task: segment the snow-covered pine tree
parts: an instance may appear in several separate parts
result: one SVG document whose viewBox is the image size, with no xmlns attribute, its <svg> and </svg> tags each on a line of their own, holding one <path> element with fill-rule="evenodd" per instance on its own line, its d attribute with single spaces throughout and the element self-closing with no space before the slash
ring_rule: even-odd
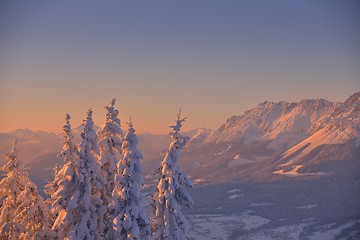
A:
<svg viewBox="0 0 360 240">
<path fill-rule="evenodd" d="M 0 229 L 0 240 L 21 240 L 25 239 L 26 229 L 20 224 L 16 222 L 12 221 L 13 222 L 8 222 L 2 225 Z"/>
<path fill-rule="evenodd" d="M 81 134 L 82 141 L 79 146 L 78 172 L 79 182 L 78 191 L 75 191 L 74 195 L 73 208 L 76 210 L 77 214 L 74 219 L 75 223 L 70 230 L 68 239 L 85 240 L 95 240 L 103 238 L 101 230 L 104 230 L 104 215 L 107 208 L 102 204 L 101 195 L 101 190 L 105 183 L 105 181 L 101 173 L 101 168 L 97 160 L 97 157 L 99 153 L 99 149 L 97 143 L 98 141 L 96 133 L 94 129 L 94 123 L 92 119 L 92 110 L 90 109 L 87 113 L 87 117 L 83 124 L 84 128 Z"/>
<path fill-rule="evenodd" d="M 176 124 L 169 127 L 173 130 L 168 134 L 172 137 L 172 141 L 166 154 L 161 164 L 161 171 L 159 174 L 159 182 L 157 188 L 157 194 L 155 197 L 155 203 L 156 209 L 155 216 L 153 220 L 153 238 L 159 240 L 182 240 L 186 239 L 186 234 L 188 227 L 187 221 L 181 211 L 181 205 L 189 208 L 192 206 L 193 202 L 191 197 L 185 187 L 194 187 L 186 174 L 177 164 L 178 159 L 181 151 L 189 139 L 189 137 L 183 137 L 180 132 L 182 125 L 186 118 L 181 118 L 181 109 L 177 116 Z"/>
<path fill-rule="evenodd" d="M 123 135 L 123 132 L 121 128 L 121 123 L 118 117 L 118 111 L 114 107 L 115 103 L 115 99 L 112 99 L 110 106 L 105 107 L 107 111 L 106 116 L 105 123 L 103 127 L 98 131 L 98 135 L 100 139 L 98 144 L 100 148 L 100 155 L 99 162 L 101 166 L 101 171 L 106 180 L 105 187 L 102 189 L 101 196 L 103 203 L 107 208 L 107 211 L 104 216 L 105 228 L 103 231 L 106 239 L 113 239 L 112 225 L 113 219 L 113 214 L 111 214 L 111 208 L 109 207 L 112 202 L 112 193 L 114 189 L 115 184 L 114 179 L 117 169 L 117 165 L 118 161 L 116 153 L 121 153 L 121 146 L 122 144 L 121 139 Z"/>
<path fill-rule="evenodd" d="M 64 135 L 63 142 L 63 148 L 62 152 L 58 154 L 58 157 L 62 157 L 64 159 L 65 163 L 59 171 L 56 167 L 55 171 L 54 181 L 47 184 L 45 192 L 50 196 L 47 201 L 51 208 L 52 219 L 53 225 L 52 224 L 53 237 L 57 239 L 64 239 L 69 238 L 69 233 L 75 224 L 79 213 L 77 206 L 79 200 L 78 197 L 80 196 L 79 189 L 78 169 L 77 164 L 78 159 L 77 152 L 78 151 L 77 147 L 73 142 L 73 136 L 71 132 L 70 115 L 66 112 L 65 118 L 66 122 L 63 128 Z"/>
<path fill-rule="evenodd" d="M 150 234 L 150 223 L 144 208 L 144 203 L 143 205 L 144 198 L 141 192 L 142 179 L 141 176 L 142 171 L 140 161 L 143 157 L 141 152 L 137 148 L 138 140 L 130 117 L 128 124 L 128 131 L 124 137 L 122 145 L 123 159 L 117 164 L 118 171 L 115 177 L 116 184 L 114 192 L 115 209 L 117 214 L 113 222 L 114 224 L 114 239 L 139 240 L 145 240 L 149 238 Z"/>
<path fill-rule="evenodd" d="M 8 174 L 0 182 L 0 197 L 1 201 L 0 216 L 0 239 L 12 239 L 25 240 L 48 239 L 49 235 L 49 215 L 43 199 L 38 193 L 36 185 L 29 179 L 27 174 L 22 167 L 22 163 L 17 160 L 16 140 L 15 138 L 11 153 L 5 155 L 8 161 L 8 163 L 2 168 Z"/>
<path fill-rule="evenodd" d="M 0 216 L 0 239 L 19 239 L 27 231 L 22 225 L 15 221 L 15 214 L 16 210 L 21 204 L 19 196 L 24 189 L 25 189 L 27 177 L 23 171 L 21 162 L 17 160 L 17 151 L 16 146 L 17 140 L 15 139 L 12 146 L 12 150 L 10 154 L 5 154 L 5 156 L 8 161 L 6 165 L 1 169 L 7 173 L 5 178 L 2 179 L 0 183 L 0 199 L 1 203 Z"/>
<path fill-rule="evenodd" d="M 26 185 L 24 190 L 20 193 L 19 198 L 22 202 L 15 212 L 16 216 L 16 221 L 20 223 L 27 231 L 24 235 L 24 239 L 29 240 L 40 240 L 53 239 L 50 234 L 50 226 L 48 206 L 46 205 L 44 200 L 38 192 L 37 187 L 33 182 L 29 180 Z"/>
</svg>

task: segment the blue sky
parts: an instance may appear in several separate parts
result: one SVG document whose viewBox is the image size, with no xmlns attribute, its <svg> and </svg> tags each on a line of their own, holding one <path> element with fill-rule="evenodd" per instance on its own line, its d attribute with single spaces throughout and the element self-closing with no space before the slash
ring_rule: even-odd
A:
<svg viewBox="0 0 360 240">
<path fill-rule="evenodd" d="M 63 123 L 64 112 L 68 112 L 73 115 L 74 124 L 79 124 L 88 108 L 93 107 L 96 124 L 101 124 L 104 118 L 104 107 L 112 97 L 116 97 L 123 122 L 131 115 L 140 132 L 164 133 L 180 107 L 189 118 L 185 128 L 206 127 L 216 127 L 232 115 L 239 114 L 262 101 L 298 101 L 304 98 L 326 98 L 330 100 L 343 101 L 351 94 L 360 90 L 360 13 L 360 1 L 284 1 L 122 1 L 44 1 L 1 1 L 0 6 L 0 104 L 2 124 L 0 131 L 23 127 L 59 132 Z"/>
</svg>

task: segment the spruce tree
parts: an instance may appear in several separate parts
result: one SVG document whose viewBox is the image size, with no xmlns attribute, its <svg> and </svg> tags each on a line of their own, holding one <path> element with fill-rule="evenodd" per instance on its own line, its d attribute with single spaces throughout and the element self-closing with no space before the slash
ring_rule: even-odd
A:
<svg viewBox="0 0 360 240">
<path fill-rule="evenodd" d="M 142 171 L 140 161 L 143 157 L 141 152 L 137 148 L 138 140 L 130 117 L 128 124 L 128 131 L 126 134 L 122 144 L 123 159 L 117 164 L 118 170 L 115 177 L 116 185 L 114 192 L 115 207 L 117 215 L 114 220 L 114 239 L 141 240 L 146 240 L 150 235 L 150 223 L 144 208 L 144 203 L 143 205 L 144 198 L 141 192 L 142 179 L 141 176 Z"/>
<path fill-rule="evenodd" d="M 49 232 L 50 228 L 49 216 L 48 207 L 45 203 L 44 199 L 40 195 L 35 184 L 29 180 L 25 186 L 25 189 L 20 193 L 19 198 L 22 202 L 15 212 L 16 216 L 16 221 L 20 223 L 27 231 L 24 235 L 24 239 L 31 240 L 39 240 L 52 239 Z"/>
<path fill-rule="evenodd" d="M 99 153 L 99 149 L 97 143 L 98 141 L 96 133 L 94 129 L 94 123 L 92 119 L 92 110 L 90 109 L 87 113 L 87 117 L 83 123 L 84 128 L 81 134 L 82 141 L 79 146 L 78 174 L 79 182 L 78 191 L 75 192 L 76 203 L 74 203 L 77 213 L 75 220 L 76 224 L 72 226 L 68 239 L 85 240 L 94 240 L 103 238 L 104 220 L 104 216 L 106 209 L 101 199 L 101 190 L 105 182 L 105 181 L 101 173 L 101 168 L 97 160 L 97 157 Z"/>
<path fill-rule="evenodd" d="M 17 151 L 16 146 L 17 140 L 15 139 L 12 146 L 12 150 L 10 154 L 5 154 L 5 156 L 8 161 L 2 169 L 6 173 L 6 177 L 1 180 L 0 185 L 0 199 L 1 203 L 0 214 L 0 221 L 1 239 L 20 239 L 26 231 L 23 225 L 15 221 L 16 214 L 16 210 L 21 204 L 19 196 L 24 189 L 25 189 L 27 177 L 23 171 L 22 163 L 17 159 Z"/>
<path fill-rule="evenodd" d="M 40 239 L 48 239 L 49 235 L 49 217 L 48 210 L 44 203 L 44 201 L 38 192 L 36 185 L 28 178 L 28 174 L 24 170 L 21 162 L 17 160 L 16 138 L 13 143 L 11 154 L 5 154 L 5 156 L 9 162 L 1 169 L 7 173 L 7 176 L 0 181 L 0 199 L 1 203 L 0 212 L 0 239 L 16 239 L 23 240 L 27 239 L 31 240 Z"/>
<path fill-rule="evenodd" d="M 181 110 L 180 110 L 174 126 L 169 127 L 173 130 L 168 134 L 173 139 L 166 154 L 161 164 L 161 171 L 159 174 L 159 182 L 157 188 L 157 193 L 155 197 L 155 205 L 156 209 L 155 216 L 153 220 L 153 235 L 154 239 L 163 240 L 185 240 L 188 227 L 187 221 L 181 211 L 181 205 L 189 208 L 192 206 L 193 202 L 191 197 L 185 187 L 194 187 L 186 174 L 177 164 L 178 159 L 181 151 L 190 138 L 188 137 L 183 137 L 180 132 L 182 125 L 186 118 L 181 118 Z"/>
<path fill-rule="evenodd" d="M 65 239 L 69 237 L 69 233 L 73 226 L 77 224 L 76 220 L 77 220 L 79 212 L 77 209 L 78 199 L 80 195 L 79 190 L 79 183 L 77 162 L 78 160 L 77 152 L 78 152 L 77 146 L 73 142 L 73 136 L 70 121 L 71 117 L 67 113 L 65 117 L 66 122 L 63 128 L 64 135 L 63 142 L 63 151 L 56 156 L 64 158 L 65 163 L 59 171 L 56 166 L 55 171 L 54 181 L 46 184 L 46 193 L 51 196 L 47 201 L 51 207 L 51 211 L 53 220 L 53 225 L 52 230 L 56 239 Z"/>
<path fill-rule="evenodd" d="M 106 180 L 105 187 L 102 189 L 101 196 L 103 203 L 107 208 L 107 210 L 104 216 L 105 228 L 103 231 L 106 239 L 112 239 L 113 237 L 112 228 L 113 216 L 111 212 L 111 208 L 109 207 L 112 202 L 112 194 L 115 185 L 114 180 L 115 175 L 117 170 L 117 166 L 118 160 L 116 154 L 119 153 L 121 154 L 121 147 L 122 143 L 121 140 L 123 133 L 121 127 L 121 123 L 118 117 L 118 111 L 114 107 L 115 103 L 115 99 L 112 99 L 110 106 L 105 107 L 107 111 L 104 125 L 98 132 L 99 138 L 102 139 L 98 142 L 100 149 L 100 155 L 99 162 L 101 166 L 101 171 Z"/>
</svg>

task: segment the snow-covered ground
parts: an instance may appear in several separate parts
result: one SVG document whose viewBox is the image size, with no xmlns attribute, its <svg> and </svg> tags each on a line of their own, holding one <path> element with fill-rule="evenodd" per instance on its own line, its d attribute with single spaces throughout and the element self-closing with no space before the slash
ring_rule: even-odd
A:
<svg viewBox="0 0 360 240">
<path fill-rule="evenodd" d="M 300 164 L 301 165 L 296 165 L 292 166 L 291 170 L 289 171 L 285 171 L 282 169 L 273 172 L 276 174 L 284 175 L 287 176 L 291 177 L 302 176 L 319 176 L 328 175 L 328 173 L 323 172 L 305 173 L 301 173 L 297 172 L 304 166 Z"/>
<path fill-rule="evenodd" d="M 353 238 L 346 238 L 341 236 L 343 230 L 348 229 L 360 221 L 351 221 L 345 224 L 339 225 L 334 224 L 319 226 L 314 232 L 308 233 L 306 229 L 315 223 L 313 222 L 302 223 L 300 224 L 286 225 L 278 227 L 271 225 L 271 220 L 254 214 L 250 211 L 246 211 L 242 214 L 238 215 L 190 215 L 189 218 L 190 227 L 188 235 L 188 240 L 226 240 L 228 239 L 241 240 L 245 239 L 250 240 L 301 240 L 299 239 L 317 240 L 353 239 L 352 240 L 360 239 L 358 235 L 359 229 L 351 231 L 346 237 L 350 236 Z"/>
<path fill-rule="evenodd" d="M 270 220 L 259 216 L 253 215 L 249 212 L 245 212 L 240 215 L 193 215 L 189 216 L 190 230 L 188 237 L 189 239 L 204 240 L 210 239 L 223 240 L 229 239 L 230 235 L 232 234 L 232 230 L 237 229 L 241 227 L 246 230 L 250 230 L 259 228 L 267 224 Z"/>
<path fill-rule="evenodd" d="M 189 239 L 196 240 L 208 239 L 251 240 L 333 240 L 359 239 L 360 230 L 359 199 L 360 187 L 354 183 L 337 185 L 333 184 L 334 180 L 329 181 L 316 179 L 305 181 L 299 181 L 295 178 L 290 178 L 286 181 L 251 183 L 247 182 L 227 183 L 217 185 L 203 186 L 199 185 L 192 193 L 195 204 L 193 209 L 187 212 L 187 217 L 189 221 Z"/>
<path fill-rule="evenodd" d="M 219 156 L 230 150 L 232 146 L 230 145 L 228 146 L 222 151 L 214 154 L 214 156 Z"/>
<path fill-rule="evenodd" d="M 317 207 L 317 204 L 307 204 L 309 205 L 305 205 L 297 207 L 299 209 L 311 209 Z"/>
<path fill-rule="evenodd" d="M 234 160 L 232 160 L 226 165 L 230 168 L 232 168 L 232 167 L 241 165 L 254 162 L 254 161 L 249 160 L 244 158 L 234 157 Z M 238 154 L 237 156 L 239 156 Z"/>
<path fill-rule="evenodd" d="M 245 193 L 241 193 L 243 194 L 234 194 L 229 196 L 229 199 L 234 199 L 239 198 L 245 196 Z"/>
<path fill-rule="evenodd" d="M 231 194 L 243 192 L 241 191 L 243 190 L 236 188 L 232 189 L 231 189 L 226 192 L 229 194 Z"/>
<path fill-rule="evenodd" d="M 273 203 L 263 202 L 261 203 L 252 203 L 248 206 L 253 207 L 269 206 L 274 205 Z"/>
<path fill-rule="evenodd" d="M 309 236 L 309 240 L 328 240 L 335 239 L 335 236 L 339 235 L 343 229 L 345 229 L 349 228 L 359 221 L 353 221 L 334 228 L 330 227 L 326 227 L 314 233 Z M 360 239 L 360 236 L 354 236 L 350 239 L 356 240 L 354 239 Z"/>
</svg>

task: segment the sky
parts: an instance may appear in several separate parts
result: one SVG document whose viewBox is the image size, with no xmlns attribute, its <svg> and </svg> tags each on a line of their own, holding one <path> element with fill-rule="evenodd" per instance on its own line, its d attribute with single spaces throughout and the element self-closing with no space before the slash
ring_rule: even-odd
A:
<svg viewBox="0 0 360 240">
<path fill-rule="evenodd" d="M 79 126 L 89 108 L 93 108 L 95 125 L 102 125 L 105 118 L 105 107 L 115 96 L 123 127 L 131 115 L 138 133 L 149 132 L 160 134 L 168 132 L 168 126 L 173 123 L 180 108 L 188 118 L 183 127 L 184 131 L 200 127 L 216 128 L 232 115 L 238 115 L 264 101 L 299 101 L 305 98 L 323 98 L 334 101 L 344 101 L 352 94 L 360 90 L 360 1 L 329 0 L 309 1 L 290 0 L 216 1 L 211 0 L 153 1 L 116 1 L 68 0 L 56 1 L 36 0 L 30 1 L 6 0 L 0 2 L 0 132 L 6 132 L 19 128 L 25 128 L 61 133 L 66 111 L 71 114 L 73 126 Z"/>
</svg>

